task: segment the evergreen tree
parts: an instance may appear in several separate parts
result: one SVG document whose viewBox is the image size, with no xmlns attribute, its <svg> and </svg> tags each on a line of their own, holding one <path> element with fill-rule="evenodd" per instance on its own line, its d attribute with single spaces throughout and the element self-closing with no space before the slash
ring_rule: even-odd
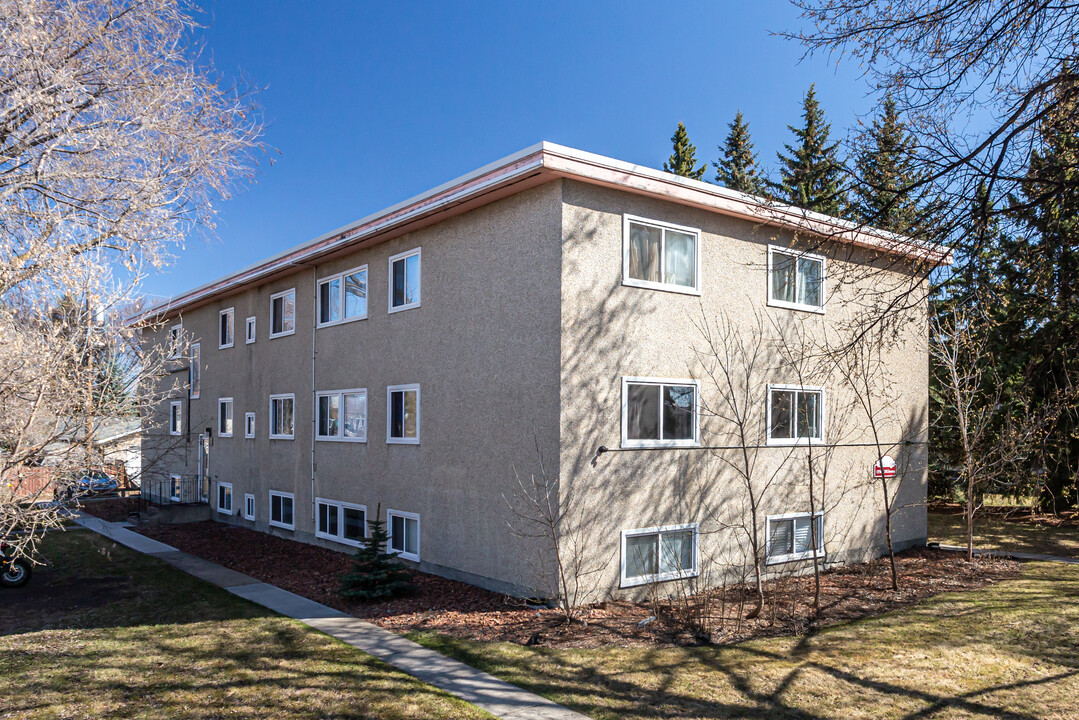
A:
<svg viewBox="0 0 1079 720">
<path fill-rule="evenodd" d="M 894 99 L 889 95 L 884 101 L 880 116 L 873 121 L 866 146 L 859 155 L 856 163 L 858 182 L 854 188 L 852 215 L 859 222 L 899 233 L 911 233 L 915 228 L 918 216 L 916 204 L 907 193 L 902 192 L 918 180 L 912 161 L 913 140 L 899 116 Z"/>
<path fill-rule="evenodd" d="M 815 96 L 815 88 L 812 84 L 803 99 L 803 126 L 798 128 L 788 125 L 796 140 L 795 144 L 785 144 L 786 153 L 777 153 L 780 164 L 780 183 L 770 183 L 777 196 L 805 209 L 839 217 L 848 207 L 842 183 L 843 168 L 837 157 L 837 143 L 829 143 L 830 128 Z"/>
<path fill-rule="evenodd" d="M 753 195 L 767 197 L 766 181 L 758 173 L 757 154 L 753 152 L 754 145 L 750 137 L 748 125 L 739 109 L 729 127 L 729 132 L 723 146 L 720 147 L 721 156 L 719 161 L 713 164 L 716 170 L 715 181 L 725 187 Z"/>
<path fill-rule="evenodd" d="M 673 151 L 667 162 L 664 163 L 663 170 L 667 172 L 697 180 L 701 180 L 707 168 L 706 164 L 696 168 L 695 146 L 690 141 L 684 124 L 680 122 L 677 127 L 675 133 L 672 137 Z"/>
<path fill-rule="evenodd" d="M 374 518 L 368 521 L 369 536 L 363 540 L 353 557 L 353 566 L 351 572 L 341 576 L 338 594 L 345 598 L 363 601 L 387 599 L 412 592 L 414 588 L 407 570 L 393 560 L 397 553 L 387 552 L 386 547 L 389 538 L 382 520 L 379 505 Z"/>
</svg>

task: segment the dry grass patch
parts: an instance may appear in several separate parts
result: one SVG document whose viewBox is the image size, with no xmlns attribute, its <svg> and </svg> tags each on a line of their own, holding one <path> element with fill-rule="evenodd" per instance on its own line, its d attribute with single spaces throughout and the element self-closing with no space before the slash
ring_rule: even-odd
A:
<svg viewBox="0 0 1079 720">
<path fill-rule="evenodd" d="M 273 614 L 145 556 L 141 556 L 86 531 L 50 535 L 43 546 L 53 565 L 37 574 L 25 591 L 6 591 L 0 622 L 0 718 L 279 718 L 287 720 L 306 718 L 491 718 L 487 714 L 342 643 L 291 620 Z"/>
<path fill-rule="evenodd" d="M 1079 558 L 1079 516 L 1072 512 L 1061 518 L 1050 516 L 1031 516 L 1027 513 L 1013 513 L 1009 517 L 989 515 L 976 516 L 974 542 L 977 548 L 1006 551 L 1047 554 L 1065 557 Z M 928 540 L 953 545 L 966 546 L 966 527 L 962 510 L 950 509 L 928 513 Z"/>
</svg>

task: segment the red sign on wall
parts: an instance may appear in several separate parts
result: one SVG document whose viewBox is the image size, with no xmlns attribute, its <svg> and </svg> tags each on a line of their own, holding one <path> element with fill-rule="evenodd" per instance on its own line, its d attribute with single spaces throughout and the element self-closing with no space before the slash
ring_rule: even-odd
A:
<svg viewBox="0 0 1079 720">
<path fill-rule="evenodd" d="M 895 477 L 897 465 L 894 459 L 886 455 L 881 458 L 873 467 L 873 472 L 874 478 L 890 478 Z"/>
</svg>

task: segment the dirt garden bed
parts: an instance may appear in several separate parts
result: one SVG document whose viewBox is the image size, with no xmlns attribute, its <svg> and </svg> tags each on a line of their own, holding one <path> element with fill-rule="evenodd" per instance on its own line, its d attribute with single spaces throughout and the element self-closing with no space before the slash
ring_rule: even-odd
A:
<svg viewBox="0 0 1079 720">
<path fill-rule="evenodd" d="M 124 498 L 85 498 L 80 500 L 80 508 L 82 512 L 110 522 L 122 522 L 128 520 L 130 513 L 140 511 L 140 498 L 136 496 Z"/>
<path fill-rule="evenodd" d="M 677 611 L 680 604 L 660 603 L 658 619 L 652 605 L 610 601 L 592 606 L 582 611 L 582 622 L 567 625 L 556 610 L 523 606 L 521 601 L 455 581 L 412 571 L 417 592 L 408 597 L 377 603 L 348 603 L 336 595 L 337 578 L 350 568 L 350 555 L 267 534 L 210 521 L 198 523 L 139 529 L 142 534 L 401 633 L 428 631 L 485 642 L 504 641 L 558 647 L 637 646 L 674 646 L 701 642 L 702 638 L 666 616 L 668 611 Z M 1015 574 L 1018 562 L 990 558 L 967 564 L 958 554 L 919 548 L 900 554 L 901 591 L 890 590 L 887 561 L 878 561 L 830 570 L 821 575 L 821 612 L 815 615 L 804 600 L 812 597 L 812 578 L 791 578 L 769 585 L 774 598 L 759 618 L 747 621 L 748 599 L 740 588 L 713 592 L 707 598 L 712 617 L 710 642 L 734 642 L 750 638 L 802 633 L 813 628 L 873 615 L 910 605 L 937 593 L 980 588 Z M 717 619 L 722 609 L 725 621 Z"/>
</svg>

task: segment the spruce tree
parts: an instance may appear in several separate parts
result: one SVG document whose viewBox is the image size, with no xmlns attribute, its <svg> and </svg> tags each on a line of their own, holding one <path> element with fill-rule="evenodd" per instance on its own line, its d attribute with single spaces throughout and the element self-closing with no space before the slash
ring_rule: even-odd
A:
<svg viewBox="0 0 1079 720">
<path fill-rule="evenodd" d="M 697 180 L 701 180 L 707 168 L 706 164 L 696 168 L 695 146 L 690 141 L 684 124 L 680 122 L 677 127 L 675 133 L 672 137 L 673 151 L 667 162 L 664 163 L 663 170 L 667 172 Z"/>
<path fill-rule="evenodd" d="M 856 162 L 858 181 L 854 188 L 852 215 L 859 222 L 899 233 L 911 233 L 916 227 L 918 216 L 916 203 L 906 190 L 917 181 L 912 159 L 913 140 L 899 116 L 894 99 L 890 95 L 885 98 L 879 117 L 875 118 L 868 134 L 867 142 Z"/>
<path fill-rule="evenodd" d="M 338 594 L 345 598 L 363 601 L 382 600 L 410 593 L 414 590 L 408 571 L 393 560 L 397 554 L 385 550 L 389 538 L 384 522 L 380 519 L 380 504 L 374 518 L 368 520 L 369 536 L 363 540 L 353 557 L 353 566 L 351 572 L 341 576 Z"/>
<path fill-rule="evenodd" d="M 838 143 L 829 143 L 830 128 L 815 96 L 815 88 L 812 84 L 803 99 L 803 126 L 798 128 L 788 125 L 796 140 L 794 144 L 785 144 L 786 153 L 777 153 L 780 164 L 780 182 L 770 184 L 778 197 L 805 209 L 839 217 L 846 211 L 847 202 L 842 184 L 843 168 L 837 157 Z"/>
<path fill-rule="evenodd" d="M 721 156 L 719 161 L 713 164 L 716 170 L 715 181 L 728 188 L 758 196 L 767 196 L 766 184 L 758 171 L 757 154 L 753 152 L 754 146 L 750 136 L 748 125 L 739 109 L 729 127 L 729 132 L 723 146 L 720 147 Z"/>
</svg>

